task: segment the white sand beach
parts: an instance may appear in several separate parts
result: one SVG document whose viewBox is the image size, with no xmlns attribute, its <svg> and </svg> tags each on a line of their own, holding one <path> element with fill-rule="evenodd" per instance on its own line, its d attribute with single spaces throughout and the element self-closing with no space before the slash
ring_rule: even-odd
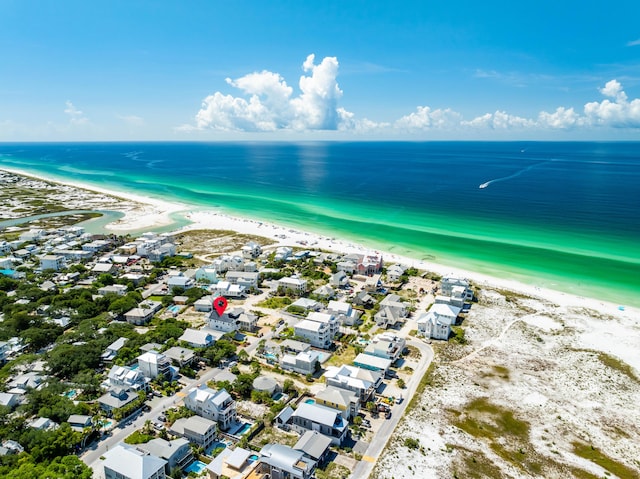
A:
<svg viewBox="0 0 640 479">
<path fill-rule="evenodd" d="M 423 471 L 423 477 L 448 477 L 469 450 L 488 460 L 509 477 L 534 477 L 524 472 L 515 470 L 481 441 L 463 434 L 441 412 L 448 408 L 463 408 L 470 400 L 489 396 L 492 402 L 507 408 L 517 404 L 519 414 L 531 423 L 531 443 L 536 445 L 536 454 L 583 469 L 602 477 L 604 469 L 571 453 L 573 440 L 591 442 L 617 460 L 632 465 L 640 451 L 640 431 L 635 424 L 640 423 L 640 389 L 632 377 L 603 366 L 593 352 L 603 352 L 626 363 L 640 376 L 640 357 L 637 353 L 640 342 L 640 309 L 620 306 L 597 298 L 582 297 L 500 278 L 396 255 L 381 251 L 386 264 L 398 263 L 439 274 L 467 278 L 478 288 L 481 301 L 473 306 L 465 321 L 468 342 L 461 355 L 440 365 L 436 373 L 438 380 L 449 386 L 436 390 L 428 387 L 416 406 L 399 424 L 372 477 L 397 479 L 415 477 L 415 471 Z M 171 224 L 170 213 L 182 212 L 192 223 L 178 230 L 222 229 L 269 238 L 279 245 L 346 253 L 371 251 L 365 246 L 254 219 L 236 217 L 215 210 L 196 210 L 189 206 L 73 182 L 66 182 L 76 187 L 115 197 L 111 209 L 123 212 L 125 217 L 107 227 L 115 233 L 145 228 L 150 231 Z M 418 455 L 402 445 L 405 437 L 415 437 L 430 453 Z M 501 364 L 509 370 L 509 381 L 492 378 L 490 368 Z M 505 299 L 504 291 L 512 291 L 525 296 L 514 302 Z M 8 171 L 25 176 L 38 177 L 27 172 L 14 169 Z M 625 432 L 626 436 L 609 433 L 614 427 Z"/>
</svg>

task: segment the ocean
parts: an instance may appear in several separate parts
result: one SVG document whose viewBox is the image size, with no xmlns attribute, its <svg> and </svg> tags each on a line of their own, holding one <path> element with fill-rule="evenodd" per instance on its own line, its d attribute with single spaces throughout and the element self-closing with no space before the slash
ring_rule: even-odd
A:
<svg viewBox="0 0 640 479">
<path fill-rule="evenodd" d="M 16 168 L 62 181 L 69 180 L 188 204 L 191 209 L 212 209 L 337 237 L 378 249 L 526 283 L 640 307 L 640 143 L 636 142 L 315 142 L 285 143 L 245 142 L 241 143 L 72 143 L 0 144 L 0 167 Z"/>
</svg>

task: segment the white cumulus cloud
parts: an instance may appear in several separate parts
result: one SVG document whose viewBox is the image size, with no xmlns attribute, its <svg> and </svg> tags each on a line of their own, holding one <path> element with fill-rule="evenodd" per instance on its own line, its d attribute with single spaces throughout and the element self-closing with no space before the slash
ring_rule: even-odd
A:
<svg viewBox="0 0 640 479">
<path fill-rule="evenodd" d="M 584 119 L 572 108 L 558 107 L 555 112 L 551 113 L 541 111 L 538 117 L 538 123 L 541 127 L 545 127 L 555 129 L 568 129 L 585 124 L 584 123 Z"/>
<path fill-rule="evenodd" d="M 83 125 L 89 122 L 88 118 L 86 118 L 81 110 L 77 109 L 71 101 L 67 100 L 65 103 L 66 107 L 64 111 L 70 118 L 70 123 L 73 125 Z"/>
<path fill-rule="evenodd" d="M 477 117 L 469 121 L 462 121 L 460 125 L 475 128 L 486 128 L 499 130 L 503 130 L 519 128 L 527 128 L 532 126 L 536 123 L 532 120 L 509 114 L 503 111 L 497 111 L 494 113 L 487 113 Z"/>
<path fill-rule="evenodd" d="M 586 120 L 589 124 L 603 126 L 608 126 L 616 128 L 623 128 L 627 127 L 636 128 L 640 128 L 640 99 L 635 99 L 629 102 L 628 98 L 621 85 L 617 80 L 611 80 L 599 91 L 604 95 L 614 100 L 605 99 L 601 102 L 590 102 L 584 105 L 584 111 Z"/>
<path fill-rule="evenodd" d="M 462 117 L 459 113 L 449 109 L 432 109 L 427 106 L 418 106 L 416 111 L 402 117 L 395 122 L 394 126 L 399 129 L 410 130 L 433 129 L 447 129 L 455 127 L 460 124 Z"/>
<path fill-rule="evenodd" d="M 338 102 L 343 93 L 337 82 L 339 63 L 335 57 L 326 57 L 316 65 L 315 56 L 311 53 L 302 64 L 304 73 L 299 80 L 299 95 L 294 96 L 294 91 L 279 74 L 270 71 L 254 72 L 236 79 L 227 78 L 226 82 L 231 86 L 240 90 L 244 96 L 223 95 L 220 91 L 208 96 L 203 101 L 202 106 L 196 115 L 196 129 L 209 129 L 245 131 L 273 131 L 283 129 L 302 131 L 309 130 L 338 130 L 356 124 L 350 112 L 338 107 Z"/>
</svg>

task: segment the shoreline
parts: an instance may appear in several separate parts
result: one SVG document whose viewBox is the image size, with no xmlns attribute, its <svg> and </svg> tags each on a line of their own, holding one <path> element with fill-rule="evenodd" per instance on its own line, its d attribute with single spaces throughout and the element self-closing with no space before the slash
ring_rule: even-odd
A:
<svg viewBox="0 0 640 479">
<path fill-rule="evenodd" d="M 172 230 L 177 233 L 201 229 L 224 229 L 257 236 L 262 236 L 276 241 L 276 246 L 305 247 L 313 249 L 322 249 L 338 253 L 364 253 L 372 251 L 371 247 L 349 241 L 263 221 L 231 215 L 215 210 L 143 196 L 133 193 L 114 190 L 78 181 L 48 177 L 17 168 L 9 168 L 2 166 L 1 170 L 21 176 L 74 187 L 90 192 L 94 192 L 133 202 L 134 206 L 114 205 L 114 211 L 121 211 L 125 216 L 121 219 L 105 227 L 116 234 L 134 230 L 145 230 L 150 231 L 171 225 L 174 221 L 170 215 L 181 212 L 192 223 Z M 435 273 L 442 276 L 450 275 L 466 278 L 478 287 L 502 289 L 544 300 L 558 305 L 586 309 L 592 309 L 602 314 L 626 317 L 640 317 L 640 308 L 633 306 L 625 306 L 621 311 L 619 304 L 596 298 L 588 297 L 523 283 L 516 280 L 493 276 L 486 274 L 418 259 L 381 250 L 385 263 L 399 263 Z"/>
</svg>

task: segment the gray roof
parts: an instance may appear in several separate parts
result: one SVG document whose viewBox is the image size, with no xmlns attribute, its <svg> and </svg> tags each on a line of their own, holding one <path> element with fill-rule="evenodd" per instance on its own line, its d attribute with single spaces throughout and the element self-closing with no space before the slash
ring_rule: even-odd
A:
<svg viewBox="0 0 640 479">
<path fill-rule="evenodd" d="M 302 402 L 294 412 L 292 416 L 305 418 L 317 423 L 325 425 L 333 428 L 336 422 L 336 417 L 341 414 L 339 411 L 328 407 L 313 403 L 308 403 Z"/>
<path fill-rule="evenodd" d="M 189 445 L 189 440 L 182 438 L 180 438 L 170 441 L 160 438 L 156 438 L 146 443 L 137 445 L 138 448 L 143 450 L 154 456 L 168 460 L 183 447 Z"/>
<path fill-rule="evenodd" d="M 306 431 L 293 447 L 295 449 L 303 452 L 308 456 L 317 461 L 324 454 L 331 444 L 331 438 L 328 437 L 316 431 Z"/>
<path fill-rule="evenodd" d="M 236 448 L 231 455 L 227 456 L 227 464 L 232 467 L 239 470 L 243 465 L 252 453 L 252 452 L 242 448 Z"/>
<path fill-rule="evenodd" d="M 202 435 L 206 434 L 210 429 L 212 427 L 216 428 L 217 424 L 216 422 L 200 416 L 195 415 L 185 419 L 183 426 L 185 430 L 189 430 Z"/>
<path fill-rule="evenodd" d="M 290 406 L 286 406 L 276 417 L 276 419 L 278 419 L 283 423 L 287 423 L 294 412 L 294 409 Z"/>
<path fill-rule="evenodd" d="M 120 443 L 112 449 L 104 453 L 104 467 L 117 472 L 131 479 L 147 479 L 160 470 L 164 468 L 167 461 L 141 451 L 135 447 Z"/>
<path fill-rule="evenodd" d="M 279 444 L 267 444 L 260 450 L 261 461 L 269 464 L 274 467 L 287 471 L 291 471 L 303 458 L 303 452 L 292 449 L 291 447 Z"/>
</svg>

